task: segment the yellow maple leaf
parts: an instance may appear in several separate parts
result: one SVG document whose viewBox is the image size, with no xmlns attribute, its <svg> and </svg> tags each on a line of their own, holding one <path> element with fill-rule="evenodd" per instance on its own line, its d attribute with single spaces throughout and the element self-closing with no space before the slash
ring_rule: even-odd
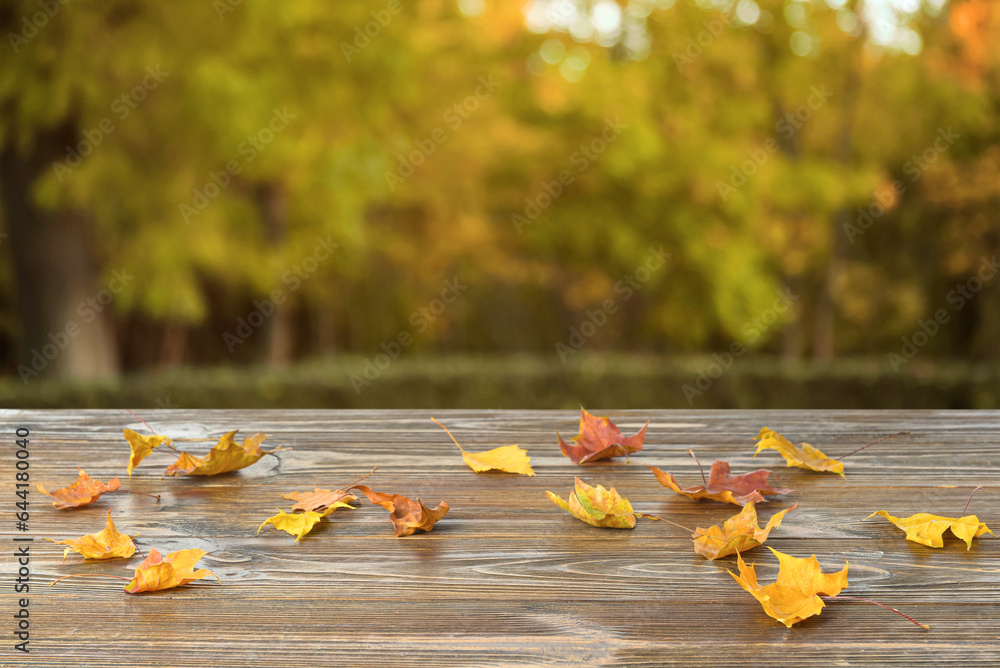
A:
<svg viewBox="0 0 1000 668">
<path fill-rule="evenodd" d="M 105 528 L 99 532 L 61 541 L 45 538 L 51 542 L 68 545 L 64 552 L 64 560 L 71 551 L 80 554 L 85 558 L 99 560 L 117 558 L 127 558 L 132 556 L 136 550 L 132 537 L 118 532 L 111 518 L 111 510 L 108 510 Z"/>
<path fill-rule="evenodd" d="M 130 429 L 124 429 L 123 434 L 130 445 L 131 453 L 127 469 L 129 476 L 131 476 L 133 469 L 156 448 L 165 443 L 172 445 L 171 439 L 165 436 L 154 435 L 150 436 L 144 436 Z"/>
<path fill-rule="evenodd" d="M 575 488 L 570 493 L 568 502 L 549 491 L 545 492 L 549 499 L 573 516 L 593 526 L 600 527 L 633 529 L 637 519 L 629 501 L 618 494 L 614 488 L 607 489 L 599 485 L 594 488 L 575 477 Z"/>
<path fill-rule="evenodd" d="M 221 582 L 215 574 L 206 569 L 193 570 L 194 565 L 208 552 L 200 549 L 190 549 L 173 552 L 163 556 L 154 548 L 136 570 L 133 579 L 123 587 L 125 591 L 132 594 L 173 588 L 202 578 L 215 577 Z"/>
<path fill-rule="evenodd" d="M 728 571 L 743 588 L 760 602 L 766 614 L 788 627 L 808 617 L 820 614 L 825 605 L 820 595 L 835 596 L 848 586 L 847 576 L 848 566 L 846 562 L 843 570 L 833 573 L 823 573 L 814 555 L 808 559 L 797 558 L 767 547 L 779 559 L 779 572 L 776 582 L 762 587 L 758 584 L 753 564 L 748 567 L 738 553 L 739 576 Z"/>
<path fill-rule="evenodd" d="M 266 439 L 266 435 L 260 433 L 247 438 L 240 444 L 233 439 L 238 430 L 234 430 L 223 435 L 218 442 L 204 458 L 199 457 L 182 452 L 176 462 L 166 469 L 165 476 L 175 476 L 180 473 L 188 475 L 215 475 L 241 469 L 254 464 L 265 455 L 284 449 L 279 447 L 271 451 L 263 451 L 259 445 Z"/>
<path fill-rule="evenodd" d="M 836 473 L 845 478 L 843 463 L 835 459 L 829 458 L 820 450 L 807 443 L 801 443 L 801 448 L 794 445 L 780 434 L 764 426 L 754 439 L 759 441 L 754 457 L 763 450 L 770 449 L 777 450 L 785 459 L 788 467 L 797 467 L 815 471 Z"/>
<path fill-rule="evenodd" d="M 501 446 L 484 452 L 474 453 L 465 451 L 447 428 L 435 419 L 430 419 L 443 428 L 462 453 L 463 460 L 474 472 L 499 471 L 534 476 L 535 474 L 530 464 L 530 458 L 525 450 L 516 445 Z"/>
<path fill-rule="evenodd" d="M 299 542 L 304 536 L 311 532 L 316 523 L 336 510 L 336 504 L 320 512 L 310 511 L 289 514 L 282 510 L 277 514 L 265 520 L 257 530 L 258 535 L 264 526 L 269 524 L 280 530 L 297 537 L 295 542 Z"/>
<path fill-rule="evenodd" d="M 987 533 L 995 535 L 984 523 L 980 522 L 976 515 L 971 515 L 960 518 L 950 518 L 924 513 L 919 513 L 906 518 L 901 518 L 890 515 L 884 509 L 873 513 L 861 521 L 880 515 L 905 531 L 906 539 L 929 547 L 939 548 L 943 547 L 943 532 L 949 528 L 954 535 L 967 543 L 967 550 L 971 549 L 972 540 Z"/>
<path fill-rule="evenodd" d="M 746 551 L 764 543 L 772 530 L 779 527 L 784 516 L 797 507 L 797 503 L 791 507 L 774 514 L 762 530 L 758 525 L 754 502 L 749 502 L 741 512 L 725 521 L 722 527 L 712 526 L 707 529 L 697 528 L 692 538 L 695 552 L 710 560 L 714 560 L 734 553 Z"/>
</svg>

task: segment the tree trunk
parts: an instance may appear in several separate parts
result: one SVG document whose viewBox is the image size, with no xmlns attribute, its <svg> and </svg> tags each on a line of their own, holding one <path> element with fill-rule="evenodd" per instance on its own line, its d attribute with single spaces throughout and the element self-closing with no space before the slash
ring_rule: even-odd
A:
<svg viewBox="0 0 1000 668">
<path fill-rule="evenodd" d="M 183 363 L 186 353 L 188 342 L 188 328 L 185 324 L 176 322 L 167 322 L 164 327 L 157 366 L 162 369 L 176 367 Z"/>
<path fill-rule="evenodd" d="M 45 211 L 35 203 L 32 193 L 34 183 L 54 161 L 63 158 L 65 146 L 76 142 L 75 126 L 68 124 L 40 132 L 27 153 L 19 152 L 12 141 L 0 150 L 0 185 L 14 268 L 18 317 L 21 332 L 16 358 L 19 373 L 26 383 L 39 378 L 91 379 L 113 377 L 119 372 L 118 350 L 107 297 L 114 292 L 100 293 L 107 286 L 99 285 L 88 217 L 84 212 L 64 210 Z"/>
<path fill-rule="evenodd" d="M 850 220 L 851 208 L 845 204 L 833 212 L 829 231 L 829 260 L 823 276 L 815 312 L 813 347 L 815 359 L 830 362 L 835 356 L 836 294 L 836 282 L 846 258 L 843 234 L 843 226 Z M 836 156 L 845 171 L 851 168 L 853 152 L 853 131 L 858 95 L 861 85 L 861 75 L 863 66 L 861 49 L 868 36 L 864 29 L 854 46 L 850 59 L 844 85 Z"/>
<path fill-rule="evenodd" d="M 268 326 L 268 336 L 266 356 L 266 363 L 272 367 L 284 367 L 290 363 L 294 354 L 295 338 L 294 318 L 295 312 L 295 296 L 285 289 L 285 301 L 280 304 L 275 304 L 275 309 Z M 287 232 L 288 212 L 286 192 L 280 183 L 267 183 L 257 188 L 257 201 L 270 241 L 277 245 L 284 241 Z"/>
</svg>

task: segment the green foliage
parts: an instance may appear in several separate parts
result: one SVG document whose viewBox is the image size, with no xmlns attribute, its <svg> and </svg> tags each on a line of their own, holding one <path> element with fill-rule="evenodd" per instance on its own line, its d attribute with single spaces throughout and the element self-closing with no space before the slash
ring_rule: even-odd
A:
<svg viewBox="0 0 1000 668">
<path fill-rule="evenodd" d="M 949 17 L 963 2 L 906 19 L 923 41 L 916 56 L 839 29 L 844 13 L 819 0 L 805 1 L 805 27 L 790 26 L 784 0 L 756 0 L 767 19 L 746 26 L 728 11 L 735 3 L 630 1 L 622 4 L 631 34 L 602 46 L 557 30 L 527 31 L 519 3 L 489 2 L 480 16 L 463 16 L 453 2 L 379 3 L 176 1 L 172 3 L 72 1 L 5 57 L 0 72 L 0 143 L 28 157 L 40 133 L 68 123 L 80 142 L 109 118 L 114 126 L 75 168 L 44 170 L 32 188 L 37 205 L 49 211 L 86 211 L 103 272 L 127 265 L 138 275 L 112 306 L 120 325 L 183 326 L 195 361 L 229 360 L 220 339 L 258 301 L 289 285 L 281 278 L 327 236 L 340 247 L 296 288 L 288 307 L 295 321 L 297 353 L 346 351 L 367 355 L 412 326 L 411 315 L 439 294 L 444 280 L 457 276 L 471 288 L 415 338 L 414 348 L 551 352 L 593 310 L 611 298 L 620 308 L 587 344 L 595 349 L 673 351 L 726 349 L 733 340 L 793 357 L 824 353 L 819 338 L 831 336 L 836 354 L 885 353 L 944 303 L 947 292 L 998 249 L 1000 67 L 994 49 L 976 57 L 975 42 L 997 43 L 999 13 L 988 13 L 980 33 L 957 30 Z M 997 356 L 999 278 L 972 305 L 973 311 L 929 346 L 941 356 Z M 782 321 L 751 338 L 745 328 L 787 288 L 800 298 Z M 896 179 L 908 188 L 860 235 L 845 229 Z M 621 284 L 661 245 L 671 257 L 625 299 Z M 959 137 L 922 170 L 910 164 L 948 127 Z M 5 2 L 5 35 L 38 10 L 35 0 Z M 267 344 L 263 336 L 238 350 L 236 360 L 260 359 Z M 814 36 L 812 54 L 796 56 L 791 47 L 801 32 Z M 168 73 L 125 106 L 120 102 L 150 82 L 147 68 Z M 0 278 L 4 303 L 12 303 L 16 277 Z M 3 318 L 0 327 L 17 340 L 16 318 Z M 132 353 L 140 366 L 155 361 L 156 352 Z M 539 54 L 546 43 L 555 61 L 547 64 Z M 564 170 L 573 178 L 551 195 Z"/>
</svg>

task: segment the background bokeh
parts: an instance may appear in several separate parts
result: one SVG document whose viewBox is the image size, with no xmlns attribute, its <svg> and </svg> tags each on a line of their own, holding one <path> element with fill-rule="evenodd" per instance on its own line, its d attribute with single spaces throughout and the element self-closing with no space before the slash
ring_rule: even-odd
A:
<svg viewBox="0 0 1000 668">
<path fill-rule="evenodd" d="M 143 406 L 576 407 L 999 407 L 1000 393 L 1000 3 L 990 0 L 456 0 L 279 3 L 266 0 L 1 0 L 0 5 L 0 406 Z"/>
</svg>

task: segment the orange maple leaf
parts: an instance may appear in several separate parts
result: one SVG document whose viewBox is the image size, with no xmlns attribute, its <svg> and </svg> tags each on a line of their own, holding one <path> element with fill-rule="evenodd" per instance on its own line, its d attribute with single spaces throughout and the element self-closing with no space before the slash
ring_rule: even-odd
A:
<svg viewBox="0 0 1000 668">
<path fill-rule="evenodd" d="M 712 526 L 707 529 L 697 528 L 692 538 L 695 552 L 710 560 L 715 560 L 734 553 L 746 551 L 764 543 L 772 530 L 779 527 L 783 518 L 787 513 L 796 508 L 798 504 L 774 514 L 763 529 L 759 527 L 754 503 L 750 502 L 736 515 L 725 521 L 722 527 Z"/>
<path fill-rule="evenodd" d="M 99 560 L 117 558 L 127 558 L 132 556 L 136 550 L 132 537 L 118 532 L 111 518 L 111 510 L 108 510 L 105 528 L 99 532 L 61 541 L 45 538 L 51 542 L 67 545 L 63 556 L 64 560 L 71 551 L 81 554 L 84 558 Z"/>
<path fill-rule="evenodd" d="M 358 485 L 349 489 L 358 489 L 373 503 L 381 506 L 390 512 L 390 518 L 394 526 L 396 537 L 408 536 L 419 530 L 428 532 L 432 530 L 435 523 L 445 516 L 449 509 L 449 505 L 443 501 L 434 509 L 426 507 L 419 498 L 415 500 L 401 495 L 375 492 L 365 485 Z"/>
<path fill-rule="evenodd" d="M 581 408 L 580 432 L 572 438 L 573 445 L 566 443 L 557 432 L 557 436 L 563 454 L 577 464 L 581 464 L 622 455 L 626 456 L 641 451 L 644 443 L 645 433 L 648 426 L 648 421 L 638 433 L 626 438 L 608 417 L 598 418 Z"/>
<path fill-rule="evenodd" d="M 298 502 L 292 507 L 293 511 L 304 511 L 308 512 L 321 510 L 331 506 L 335 508 L 342 507 L 351 508 L 350 503 L 357 501 L 358 497 L 340 490 L 322 490 L 315 486 L 313 492 L 294 492 L 286 494 L 281 497 Z"/>
<path fill-rule="evenodd" d="M 194 565 L 208 552 L 200 549 L 191 549 L 172 552 L 163 557 L 154 547 L 147 557 L 136 569 L 133 579 L 124 586 L 125 592 L 133 594 L 168 589 L 183 585 L 193 581 L 209 577 L 215 577 L 221 582 L 215 574 L 206 569 L 193 570 Z"/>
<path fill-rule="evenodd" d="M 177 461 L 166 469 L 165 475 L 172 476 L 179 474 L 209 476 L 234 471 L 254 464 L 265 455 L 284 449 L 279 447 L 271 451 L 264 451 L 258 446 L 266 439 L 266 435 L 259 433 L 246 439 L 240 444 L 233 439 L 238 430 L 234 430 L 223 435 L 218 442 L 203 459 L 182 451 Z"/>
<path fill-rule="evenodd" d="M 87 505 L 96 501 L 103 493 L 116 491 L 121 487 L 117 476 L 106 484 L 98 481 L 89 476 L 83 469 L 78 467 L 79 476 L 76 482 L 69 486 L 49 493 L 40 482 L 37 486 L 38 491 L 54 499 L 53 506 L 58 509 L 63 509 Z"/>
<path fill-rule="evenodd" d="M 647 466 L 654 474 L 660 483 L 677 493 L 693 499 L 708 498 L 716 501 L 744 505 L 750 502 L 766 502 L 764 494 L 775 495 L 784 494 L 794 491 L 786 488 L 771 488 L 767 482 L 771 470 L 762 469 L 739 475 L 733 475 L 727 462 L 717 460 L 712 464 L 709 477 L 706 485 L 686 488 L 681 488 L 671 474 L 651 466 Z"/>
</svg>

